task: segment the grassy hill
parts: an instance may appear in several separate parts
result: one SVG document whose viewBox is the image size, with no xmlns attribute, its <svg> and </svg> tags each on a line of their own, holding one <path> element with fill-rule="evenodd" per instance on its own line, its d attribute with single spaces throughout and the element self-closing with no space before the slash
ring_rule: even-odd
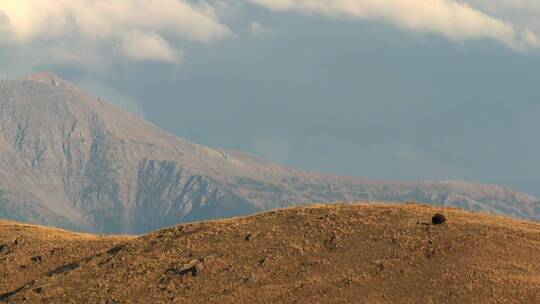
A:
<svg viewBox="0 0 540 304">
<path fill-rule="evenodd" d="M 99 252 L 107 250 L 117 244 L 133 238 L 128 236 L 111 237 L 74 233 L 63 230 L 34 225 L 21 224 L 7 221 L 0 221 L 0 278 L 0 294 L 5 294 L 32 281 L 37 278 L 43 277 L 57 269 L 76 261 L 82 260 Z"/>
<path fill-rule="evenodd" d="M 323 205 L 278 210 L 244 218 L 179 225 L 139 237 L 106 237 L 76 234 L 42 227 L 4 223 L 0 225 L 0 243 L 9 244 L 0 254 L 0 276 L 10 278 L 0 283 L 0 299 L 8 303 L 153 303 L 540 303 L 540 224 L 491 215 L 413 204 L 358 205 Z M 447 226 L 434 226 L 430 224 L 431 215 L 442 211 L 448 219 Z M 42 259 L 32 260 L 38 254 Z"/>
</svg>

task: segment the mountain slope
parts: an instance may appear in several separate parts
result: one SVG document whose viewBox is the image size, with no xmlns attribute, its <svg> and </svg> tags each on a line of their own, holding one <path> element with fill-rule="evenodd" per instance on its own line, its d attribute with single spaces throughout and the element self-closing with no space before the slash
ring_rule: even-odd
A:
<svg viewBox="0 0 540 304">
<path fill-rule="evenodd" d="M 408 201 L 412 200 L 504 214 L 535 220 L 540 219 L 540 201 L 534 197 L 502 187 L 458 182 L 397 183 L 333 177 L 303 172 L 275 165 L 242 153 L 209 148 L 178 138 L 133 115 L 85 93 L 75 86 L 50 73 L 39 73 L 20 80 L 8 80 L 0 82 L 0 188 L 5 190 L 0 203 L 0 218 L 46 224 L 83 231 L 140 233 L 181 222 L 239 215 L 275 208 L 326 201 Z"/>
<path fill-rule="evenodd" d="M 66 265 L 47 275 L 36 275 L 31 283 L 13 287 L 9 294 L 0 295 L 7 303 L 83 303 L 90 299 L 97 303 L 537 303 L 540 299 L 540 224 L 453 209 L 413 205 L 388 205 L 331 205 L 279 210 L 244 218 L 175 226 L 127 241 L 106 251 L 97 251 L 90 257 Z M 448 218 L 447 226 L 434 226 L 427 223 L 435 212 L 443 212 Z"/>
<path fill-rule="evenodd" d="M 106 237 L 87 234 L 79 234 L 57 229 L 40 226 L 30 225 L 4 221 L 0 221 L 0 278 L 0 294 L 6 293 L 31 281 L 37 277 L 45 276 L 53 270 L 93 255 L 98 252 L 107 250 L 115 245 L 133 239 L 129 236 L 115 237 Z"/>
</svg>

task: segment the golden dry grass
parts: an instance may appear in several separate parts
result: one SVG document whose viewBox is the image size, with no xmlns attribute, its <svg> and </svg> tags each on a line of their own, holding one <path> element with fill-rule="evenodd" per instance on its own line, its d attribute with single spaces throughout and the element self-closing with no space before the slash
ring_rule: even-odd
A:
<svg viewBox="0 0 540 304">
<path fill-rule="evenodd" d="M 36 272 L 27 271 L 23 285 L 12 279 L 1 287 L 14 294 L 4 294 L 4 301 L 10 303 L 540 303 L 540 224 L 459 210 L 410 204 L 404 205 L 383 205 L 324 205 L 278 210 L 244 218 L 181 225 L 158 231 L 135 239 L 99 238 L 46 230 L 41 231 L 42 238 L 24 240 L 42 248 L 52 240 L 47 235 L 57 235 L 64 247 L 63 268 L 35 266 Z M 446 226 L 427 225 L 434 213 L 442 211 L 449 220 Z M 30 249 L 18 256 L 25 261 L 32 255 L 43 251 Z M 19 267 L 22 263 L 11 257 L 12 265 L 4 261 L 3 267 Z"/>
<path fill-rule="evenodd" d="M 37 278 L 44 276 L 49 272 L 65 265 L 88 257 L 100 251 L 106 250 L 115 244 L 133 238 L 128 236 L 116 237 L 106 237 L 87 234 L 75 233 L 63 230 L 41 226 L 24 224 L 6 221 L 0 221 L 0 278 L 0 294 L 4 294 Z"/>
</svg>

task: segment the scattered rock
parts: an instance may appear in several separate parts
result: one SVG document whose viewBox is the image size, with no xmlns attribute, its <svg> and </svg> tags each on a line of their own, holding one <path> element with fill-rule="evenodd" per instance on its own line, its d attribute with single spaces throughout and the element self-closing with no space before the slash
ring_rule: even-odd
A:
<svg viewBox="0 0 540 304">
<path fill-rule="evenodd" d="M 286 247 L 286 254 L 289 256 L 304 256 L 304 251 L 302 247 L 298 245 L 294 244 L 288 244 Z"/>
<path fill-rule="evenodd" d="M 38 255 L 38 256 L 31 257 L 31 261 L 35 263 L 39 263 L 42 262 L 42 257 Z"/>
<path fill-rule="evenodd" d="M 117 245 L 113 247 L 106 252 L 111 255 L 115 255 L 123 249 L 124 249 L 125 245 Z"/>
<path fill-rule="evenodd" d="M 427 249 L 426 256 L 429 258 L 434 258 L 436 254 L 435 248 L 434 247 L 430 247 Z"/>
<path fill-rule="evenodd" d="M 328 247 L 330 250 L 334 250 L 339 248 L 340 247 L 339 244 L 340 240 L 336 232 L 332 232 L 330 238 L 327 242 Z"/>
<path fill-rule="evenodd" d="M 198 276 L 200 274 L 201 268 L 200 266 L 202 261 L 198 259 L 194 259 L 189 262 L 179 267 L 174 267 L 167 270 L 167 273 L 172 273 L 176 274 L 180 276 L 184 276 L 188 274 L 190 274 L 194 277 Z"/>
<path fill-rule="evenodd" d="M 50 251 L 51 254 L 53 255 L 57 253 L 60 253 L 64 251 L 64 248 L 62 247 L 54 247 L 56 248 L 52 248 Z"/>
<path fill-rule="evenodd" d="M 385 267 L 383 263 L 377 263 L 376 265 L 376 269 L 377 273 L 382 273 L 384 271 Z"/>
<path fill-rule="evenodd" d="M 259 266 L 265 266 L 269 264 L 273 259 L 273 257 L 272 256 L 268 256 L 264 258 L 259 260 Z"/>
<path fill-rule="evenodd" d="M 253 274 L 249 274 L 247 275 L 242 277 L 241 280 L 242 283 L 252 283 L 257 282 L 257 277 Z"/>
</svg>

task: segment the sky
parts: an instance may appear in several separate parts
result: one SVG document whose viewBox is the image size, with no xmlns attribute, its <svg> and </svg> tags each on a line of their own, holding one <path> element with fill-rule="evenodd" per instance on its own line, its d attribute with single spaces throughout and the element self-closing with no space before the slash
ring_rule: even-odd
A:
<svg viewBox="0 0 540 304">
<path fill-rule="evenodd" d="M 405 180 L 462 180 L 505 185 L 540 196 L 540 37 L 540 2 L 536 0 L 258 0 L 0 0 L 0 78 L 13 78 L 37 71 L 50 70 L 79 85 L 91 93 L 136 113 L 168 131 L 201 144 L 251 153 L 272 161 L 310 171 L 378 179 Z"/>
</svg>

